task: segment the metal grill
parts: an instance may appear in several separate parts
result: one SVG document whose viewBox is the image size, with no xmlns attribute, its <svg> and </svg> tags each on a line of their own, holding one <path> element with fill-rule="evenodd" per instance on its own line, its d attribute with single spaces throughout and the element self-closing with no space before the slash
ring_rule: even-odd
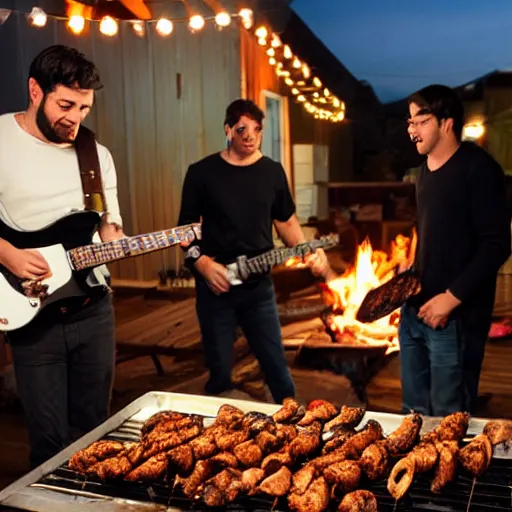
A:
<svg viewBox="0 0 512 512">
<path fill-rule="evenodd" d="M 387 491 L 385 481 L 366 487 L 375 493 L 379 505 L 377 510 L 403 512 L 417 510 L 425 510 L 445 512 L 475 511 L 512 511 L 512 459 L 493 459 L 491 466 L 480 479 L 471 479 L 464 476 L 458 476 L 457 480 L 446 487 L 442 494 L 436 495 L 430 492 L 431 475 L 421 475 L 417 476 L 409 492 L 403 500 L 396 503 Z M 163 505 L 186 511 L 212 511 L 199 500 L 191 500 L 180 495 L 179 491 L 173 489 L 172 482 L 158 481 L 147 484 L 120 481 L 105 483 L 93 478 L 82 476 L 71 470 L 64 464 L 32 485 L 32 486 L 88 498 L 108 497 Z M 262 497 L 244 497 L 237 500 L 221 510 L 252 512 L 283 512 L 288 510 L 286 497 L 278 500 Z M 142 424 L 129 419 L 117 429 L 107 434 L 103 439 L 123 441 L 138 441 Z M 206 425 L 213 420 L 208 417 L 204 420 Z"/>
</svg>

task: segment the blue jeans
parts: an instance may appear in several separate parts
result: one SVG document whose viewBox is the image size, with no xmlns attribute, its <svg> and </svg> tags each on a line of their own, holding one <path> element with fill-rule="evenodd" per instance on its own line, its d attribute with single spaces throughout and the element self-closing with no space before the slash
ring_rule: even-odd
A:
<svg viewBox="0 0 512 512">
<path fill-rule="evenodd" d="M 231 288 L 229 292 L 217 296 L 209 288 L 203 279 L 196 279 L 196 306 L 201 332 L 206 364 L 211 374 L 205 388 L 206 394 L 216 395 L 233 388 L 231 377 L 233 362 L 233 350 L 237 324 L 241 327 L 251 349 L 258 361 L 266 382 L 276 403 L 282 403 L 283 399 L 295 396 L 295 387 L 285 357 L 281 336 L 281 331 L 274 290 L 270 277 L 264 277 L 254 282 L 245 283 Z"/>
<path fill-rule="evenodd" d="M 401 366 L 402 396 L 402 406 L 404 414 L 414 410 L 423 414 L 433 416 L 444 416 L 457 411 L 473 412 L 478 394 L 479 379 L 490 322 L 490 318 L 480 317 L 451 319 L 444 328 L 433 329 L 426 325 L 417 316 L 417 308 L 406 304 L 402 309 L 399 331 Z"/>
</svg>

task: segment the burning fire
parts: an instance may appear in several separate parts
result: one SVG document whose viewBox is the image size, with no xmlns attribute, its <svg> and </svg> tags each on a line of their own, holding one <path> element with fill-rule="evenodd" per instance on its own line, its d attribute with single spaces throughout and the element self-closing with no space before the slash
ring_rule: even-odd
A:
<svg viewBox="0 0 512 512">
<path fill-rule="evenodd" d="M 355 264 L 340 277 L 327 283 L 326 297 L 333 306 L 333 311 L 328 320 L 328 326 L 336 335 L 337 342 L 348 343 L 361 342 L 371 345 L 382 345 L 388 343 L 392 349 L 398 349 L 398 331 L 399 313 L 395 312 L 370 324 L 364 324 L 356 321 L 356 314 L 360 305 L 368 292 L 392 278 L 398 271 L 402 271 L 410 267 L 413 261 L 416 248 L 417 237 L 414 231 L 411 237 L 400 235 L 391 243 L 391 251 L 389 255 L 381 251 L 374 251 L 369 240 L 365 240 L 358 248 Z"/>
</svg>

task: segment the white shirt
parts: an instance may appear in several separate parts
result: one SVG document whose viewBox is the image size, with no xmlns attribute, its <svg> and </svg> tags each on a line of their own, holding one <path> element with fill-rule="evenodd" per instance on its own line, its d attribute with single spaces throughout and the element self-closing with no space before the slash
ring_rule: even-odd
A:
<svg viewBox="0 0 512 512">
<path fill-rule="evenodd" d="M 15 118 L 15 113 L 0 115 L 0 219 L 12 228 L 22 231 L 40 230 L 74 211 L 81 211 L 85 209 L 82 185 L 76 152 L 73 147 L 60 147 L 42 141 L 34 137 L 21 128 Z M 117 179 L 113 159 L 108 149 L 101 144 L 97 144 L 98 154 L 110 221 L 122 225 L 117 193 Z M 105 283 L 103 275 L 109 275 L 104 266 L 94 270 L 99 285 Z M 100 241 L 97 234 L 94 241 Z"/>
</svg>

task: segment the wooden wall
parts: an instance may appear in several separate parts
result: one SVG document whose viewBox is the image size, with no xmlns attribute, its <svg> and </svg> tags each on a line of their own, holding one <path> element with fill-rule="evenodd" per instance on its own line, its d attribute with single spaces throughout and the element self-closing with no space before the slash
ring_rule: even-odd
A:
<svg viewBox="0 0 512 512">
<path fill-rule="evenodd" d="M 224 142 L 223 121 L 226 106 L 241 95 L 240 36 L 236 25 L 219 32 L 209 23 L 201 33 L 191 34 L 183 24 L 176 24 L 171 37 L 163 38 L 150 29 L 145 38 L 137 38 L 127 24 L 121 24 L 119 34 L 112 38 L 104 37 L 95 27 L 80 36 L 71 35 L 62 21 L 49 20 L 48 25 L 41 29 L 29 27 L 23 15 L 13 13 L 4 25 L 0 26 L 0 47 L 3 51 L 0 63 L 0 114 L 26 108 L 26 83 L 29 64 L 37 53 L 51 44 L 60 43 L 76 47 L 97 63 L 105 88 L 97 94 L 96 104 L 86 124 L 96 131 L 99 141 L 111 149 L 117 168 L 120 204 L 127 234 L 138 234 L 175 226 L 180 204 L 182 180 L 189 164 L 223 147 Z M 144 280 L 155 279 L 162 268 L 177 268 L 181 262 L 181 250 L 173 249 L 111 265 L 112 275 L 118 278 Z M 180 80 L 182 85 L 180 96 L 177 85 Z"/>
</svg>

